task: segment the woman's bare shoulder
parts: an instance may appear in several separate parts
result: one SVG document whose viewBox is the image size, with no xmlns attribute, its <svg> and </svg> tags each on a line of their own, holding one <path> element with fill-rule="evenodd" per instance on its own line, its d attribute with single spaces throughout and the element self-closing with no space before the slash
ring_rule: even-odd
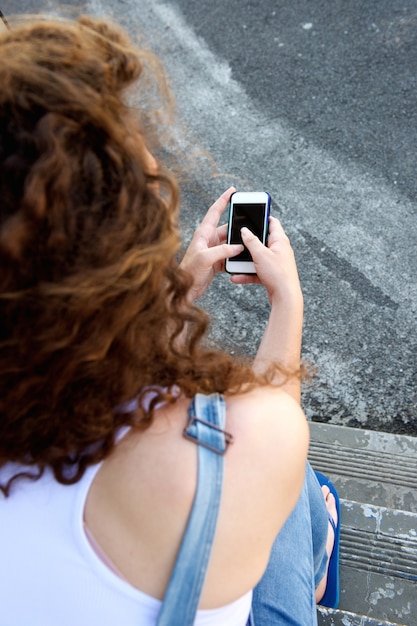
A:
<svg viewBox="0 0 417 626">
<path fill-rule="evenodd" d="M 285 435 L 285 439 L 294 438 L 308 441 L 308 429 L 306 417 L 300 405 L 290 395 L 280 388 L 271 386 L 269 387 L 258 387 L 246 393 L 227 397 L 227 419 L 228 427 L 239 432 L 241 436 L 247 435 L 253 437 L 260 436 L 262 441 L 266 439 L 262 434 L 268 434 L 273 438 Z"/>
</svg>

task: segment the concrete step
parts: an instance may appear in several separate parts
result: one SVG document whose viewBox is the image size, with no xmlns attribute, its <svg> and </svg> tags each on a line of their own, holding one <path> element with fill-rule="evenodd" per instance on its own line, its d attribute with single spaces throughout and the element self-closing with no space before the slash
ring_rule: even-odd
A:
<svg viewBox="0 0 417 626">
<path fill-rule="evenodd" d="M 310 422 L 311 443 L 310 448 L 310 459 L 314 468 L 330 475 L 334 478 L 341 498 L 417 513 L 417 438 L 407 436 L 382 433 L 326 424 Z"/>
<path fill-rule="evenodd" d="M 387 620 L 406 625 L 416 626 L 417 606 L 417 514 L 346 500 L 342 500 L 341 505 L 342 526 L 341 541 L 341 587 L 340 608 L 376 619 Z"/>
<path fill-rule="evenodd" d="M 404 626 L 396 623 L 378 620 L 373 619 L 365 616 L 361 616 L 347 611 L 327 609 L 323 607 L 319 607 L 319 622 L 320 626 Z"/>
<path fill-rule="evenodd" d="M 346 626 L 388 624 L 399 624 L 403 626 L 416 626 L 417 622 L 417 438 L 380 433 L 324 424 L 310 423 L 311 435 L 310 460 L 314 468 L 328 475 L 335 484 L 341 498 L 342 527 L 341 532 L 341 597 L 338 611 L 319 610 L 319 626 L 337 625 Z"/>
</svg>

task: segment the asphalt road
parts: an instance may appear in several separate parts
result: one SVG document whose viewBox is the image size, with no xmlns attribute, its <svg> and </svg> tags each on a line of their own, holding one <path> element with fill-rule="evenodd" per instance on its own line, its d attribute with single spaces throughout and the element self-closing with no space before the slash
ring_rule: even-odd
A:
<svg viewBox="0 0 417 626">
<path fill-rule="evenodd" d="M 184 125 L 179 126 L 175 137 L 189 175 L 183 185 L 182 227 L 185 244 L 211 201 L 232 183 L 242 190 L 269 190 L 273 199 L 273 212 L 281 219 L 296 252 L 305 298 L 304 356 L 316 365 L 318 375 L 303 391 L 303 405 L 310 419 L 417 435 L 417 178 L 415 174 L 417 99 L 417 1 L 405 0 L 334 0 L 262 0 L 230 0 L 153 2 L 149 0 L 93 0 L 83 3 L 69 2 L 76 10 L 114 17 L 125 25 L 136 40 L 140 34 L 164 62 Z M 213 317 L 212 338 L 229 351 L 253 355 L 268 316 L 268 303 L 260 287 L 233 287 L 226 276 L 218 276 L 203 303 Z M 54 1 L 0 0 L 3 14 L 60 10 Z"/>
</svg>

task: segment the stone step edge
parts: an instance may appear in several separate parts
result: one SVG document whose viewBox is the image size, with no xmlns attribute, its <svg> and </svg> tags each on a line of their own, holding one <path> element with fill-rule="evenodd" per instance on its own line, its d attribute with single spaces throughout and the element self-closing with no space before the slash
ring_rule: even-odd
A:
<svg viewBox="0 0 417 626">
<path fill-rule="evenodd" d="M 410 456 L 415 458 L 417 451 L 417 437 L 383 432 L 338 425 L 329 423 L 317 422 L 309 420 L 310 431 L 313 439 L 317 442 L 318 438 L 317 436 L 320 432 L 320 441 L 331 443 L 338 443 L 359 450 L 368 450 L 379 452 L 399 454 L 402 456 Z"/>
<path fill-rule="evenodd" d="M 416 457 L 391 453 L 387 454 L 344 446 L 337 443 L 330 443 L 312 439 L 310 443 L 310 456 L 320 459 L 337 468 L 339 473 L 349 476 L 363 476 L 364 471 L 371 478 L 377 479 L 381 478 L 396 482 L 401 485 L 412 487 L 416 485 L 417 473 Z"/>
<path fill-rule="evenodd" d="M 319 626 L 407 626 L 397 622 L 383 621 L 362 615 L 338 609 L 329 609 L 324 607 L 318 606 L 318 622 Z"/>
</svg>

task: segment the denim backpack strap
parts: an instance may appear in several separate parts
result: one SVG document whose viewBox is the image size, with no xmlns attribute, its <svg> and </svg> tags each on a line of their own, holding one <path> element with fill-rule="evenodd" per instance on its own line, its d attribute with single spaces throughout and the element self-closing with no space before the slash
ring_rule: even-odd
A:
<svg viewBox="0 0 417 626">
<path fill-rule="evenodd" d="M 197 393 L 190 406 L 188 423 L 184 431 L 184 436 L 198 444 L 198 472 L 196 493 L 187 526 L 167 589 L 156 626 L 191 626 L 194 621 L 210 555 L 216 526 L 222 489 L 223 467 L 223 456 L 233 437 L 224 431 L 225 419 L 225 403 L 223 397 L 217 394 L 206 396 Z"/>
</svg>

